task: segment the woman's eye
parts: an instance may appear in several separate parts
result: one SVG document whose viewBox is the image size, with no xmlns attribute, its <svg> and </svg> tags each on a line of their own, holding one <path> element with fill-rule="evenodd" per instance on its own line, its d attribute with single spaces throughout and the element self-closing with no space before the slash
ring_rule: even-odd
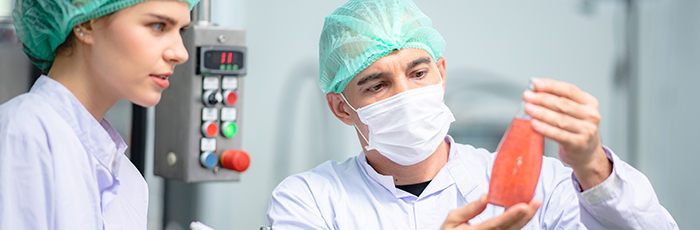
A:
<svg viewBox="0 0 700 230">
<path fill-rule="evenodd" d="M 152 29 L 154 29 L 156 31 L 163 31 L 163 30 L 165 26 L 165 24 L 163 23 L 155 23 L 150 25 Z"/>
</svg>

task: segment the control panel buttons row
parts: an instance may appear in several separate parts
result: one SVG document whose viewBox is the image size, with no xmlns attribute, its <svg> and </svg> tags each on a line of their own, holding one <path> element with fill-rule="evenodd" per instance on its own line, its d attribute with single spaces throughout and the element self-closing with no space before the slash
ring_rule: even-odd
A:
<svg viewBox="0 0 700 230">
<path fill-rule="evenodd" d="M 219 131 L 220 130 L 222 135 L 227 138 L 233 138 L 235 135 L 237 131 L 237 127 L 234 122 L 225 121 L 221 123 L 221 130 L 215 121 L 205 121 L 202 125 L 201 129 L 202 133 L 205 138 L 214 138 Z"/>
<path fill-rule="evenodd" d="M 225 107 L 221 109 L 221 120 L 224 121 L 236 121 L 237 117 L 237 108 L 233 107 Z M 202 121 L 214 121 L 218 120 L 218 109 L 216 108 L 206 108 L 206 107 L 202 109 Z"/>
<path fill-rule="evenodd" d="M 242 150 L 233 150 L 229 149 L 224 151 L 218 160 L 213 150 L 212 151 L 202 152 L 199 158 L 200 163 L 203 167 L 207 168 L 211 168 L 215 167 L 219 162 L 222 167 L 230 170 L 234 170 L 240 172 L 247 170 L 250 165 L 250 156 L 246 151 Z"/>
<path fill-rule="evenodd" d="M 203 78 L 202 90 L 203 89 L 204 91 L 211 90 L 215 90 L 219 89 L 219 78 L 215 76 L 207 76 Z M 234 91 L 238 89 L 238 81 L 237 77 L 229 76 L 225 76 L 222 78 L 221 85 L 221 89 L 226 90 L 234 90 Z"/>
</svg>

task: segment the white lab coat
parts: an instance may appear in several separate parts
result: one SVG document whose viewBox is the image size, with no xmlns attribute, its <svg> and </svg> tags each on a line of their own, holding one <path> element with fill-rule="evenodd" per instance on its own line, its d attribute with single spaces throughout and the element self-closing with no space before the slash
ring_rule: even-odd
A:
<svg viewBox="0 0 700 230">
<path fill-rule="evenodd" d="M 124 154 L 127 147 L 123 140 L 107 121 L 98 122 L 68 89 L 54 80 L 42 75 L 34 85 L 30 92 L 16 97 L 0 106 L 0 229 L 42 229 L 65 230 L 90 229 L 146 229 L 148 198 L 148 189 L 145 181 L 138 171 Z"/>
<path fill-rule="evenodd" d="M 476 149 L 472 146 L 457 144 L 449 136 L 445 139 L 451 144 L 448 161 L 418 197 L 395 187 L 392 176 L 379 175 L 367 162 L 364 153 L 343 162 L 328 161 L 309 171 L 288 177 L 273 191 L 268 213 L 269 224 L 276 229 L 439 229 L 450 211 L 475 201 L 488 192 L 490 175 L 495 156 L 484 149 Z M 582 193 L 570 169 L 557 160 L 549 157 L 544 158 L 540 177 L 534 198 L 544 202 L 532 219 L 523 229 L 678 229 L 676 223 L 667 211 L 660 205 L 649 181 L 643 174 L 621 160 L 607 148 L 608 158 L 613 162 L 613 173 L 606 181 Z M 503 208 L 489 204 L 483 212 L 469 222 L 477 224 L 502 214 Z"/>
</svg>

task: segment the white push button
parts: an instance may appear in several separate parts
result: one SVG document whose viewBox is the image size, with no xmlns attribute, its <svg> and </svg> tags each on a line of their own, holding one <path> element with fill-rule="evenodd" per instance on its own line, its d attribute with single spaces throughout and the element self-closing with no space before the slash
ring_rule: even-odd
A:
<svg viewBox="0 0 700 230">
<path fill-rule="evenodd" d="M 222 88 L 225 90 L 236 90 L 238 86 L 238 84 L 237 77 L 229 76 L 224 76 L 222 82 Z"/>
<path fill-rule="evenodd" d="M 202 121 L 216 121 L 218 118 L 218 109 L 216 108 L 206 108 L 206 107 L 202 109 Z"/>
<path fill-rule="evenodd" d="M 237 109 L 234 107 L 223 107 L 221 111 L 221 120 L 224 121 L 236 121 L 237 117 Z"/>
<path fill-rule="evenodd" d="M 217 90 L 219 86 L 219 78 L 214 76 L 208 76 L 203 78 L 203 84 L 202 86 L 203 90 Z"/>
<path fill-rule="evenodd" d="M 216 150 L 216 139 L 214 138 L 201 138 L 200 143 L 200 148 L 201 152 L 214 151 Z"/>
</svg>

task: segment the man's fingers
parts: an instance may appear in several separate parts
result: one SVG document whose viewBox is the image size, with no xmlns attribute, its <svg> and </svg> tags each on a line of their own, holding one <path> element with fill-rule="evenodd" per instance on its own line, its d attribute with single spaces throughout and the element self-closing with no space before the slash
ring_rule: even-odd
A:
<svg viewBox="0 0 700 230">
<path fill-rule="evenodd" d="M 521 217 L 515 224 L 515 226 L 519 226 L 516 228 L 519 229 L 526 225 L 534 216 L 536 213 L 539 207 L 541 206 L 542 202 L 538 200 L 532 200 L 528 205 L 528 209 L 527 209 L 525 214 L 522 219 Z"/>
<path fill-rule="evenodd" d="M 593 105 L 582 104 L 565 97 L 543 92 L 534 92 L 529 90 L 523 91 L 523 97 L 528 103 L 540 106 L 556 112 L 570 116 L 579 119 L 597 122 L 600 120 L 600 116 L 597 110 L 597 107 L 593 107 Z"/>
<path fill-rule="evenodd" d="M 533 118 L 544 122 L 552 126 L 574 133 L 581 133 L 584 128 L 588 128 L 583 120 L 554 111 L 544 107 L 529 103 L 525 105 L 525 112 Z"/>
<path fill-rule="evenodd" d="M 560 128 L 539 120 L 533 119 L 531 122 L 533 130 L 543 135 L 543 136 L 553 140 L 561 144 L 568 145 L 579 142 L 583 141 L 582 136 L 568 131 Z"/>
<path fill-rule="evenodd" d="M 564 97 L 568 98 L 576 102 L 583 104 L 587 104 L 594 105 L 597 109 L 598 103 L 596 98 L 589 94 L 583 91 L 579 88 L 572 84 L 564 82 L 557 81 L 550 79 L 538 79 L 534 82 L 535 92 L 545 92 Z"/>
<path fill-rule="evenodd" d="M 445 229 L 445 227 L 449 227 L 449 228 L 457 226 L 463 223 L 467 223 L 471 219 L 480 214 L 486 208 L 487 202 L 487 195 L 482 195 L 480 199 L 476 201 L 462 207 L 453 210 L 449 212 L 448 216 L 443 225 L 441 229 Z"/>
<path fill-rule="evenodd" d="M 494 229 L 513 230 L 520 229 L 524 226 L 530 221 L 537 211 L 541 204 L 542 201 L 534 200 L 527 204 L 521 203 L 507 209 L 505 211 L 502 215 L 484 222 L 482 224 L 478 225 L 479 229 Z"/>
</svg>

